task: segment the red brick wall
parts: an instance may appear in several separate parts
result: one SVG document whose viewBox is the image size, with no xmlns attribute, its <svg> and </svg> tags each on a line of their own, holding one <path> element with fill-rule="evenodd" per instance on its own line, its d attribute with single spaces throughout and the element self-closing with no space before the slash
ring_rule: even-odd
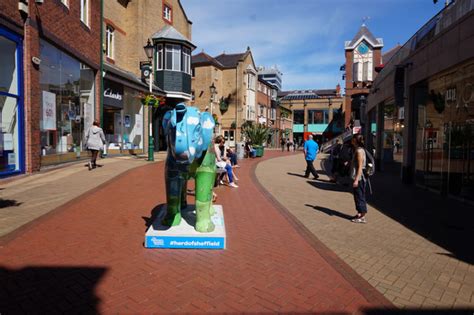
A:
<svg viewBox="0 0 474 315">
<path fill-rule="evenodd" d="M 46 0 L 42 5 L 38 5 L 33 1 L 29 1 L 29 18 L 22 17 L 18 10 L 18 0 L 0 0 L 0 24 L 24 35 L 24 93 L 25 133 L 25 161 L 27 173 L 37 171 L 40 167 L 41 148 L 40 141 L 41 93 L 39 85 L 39 68 L 30 61 L 33 56 L 40 57 L 39 48 L 40 38 L 46 39 L 60 49 L 92 67 L 97 73 L 95 81 L 96 99 L 96 117 L 98 120 L 100 113 L 100 76 L 99 72 L 100 58 L 100 0 L 90 0 L 89 28 L 80 21 L 80 2 L 75 0 L 69 0 L 69 7 L 64 6 L 59 0 Z"/>
</svg>

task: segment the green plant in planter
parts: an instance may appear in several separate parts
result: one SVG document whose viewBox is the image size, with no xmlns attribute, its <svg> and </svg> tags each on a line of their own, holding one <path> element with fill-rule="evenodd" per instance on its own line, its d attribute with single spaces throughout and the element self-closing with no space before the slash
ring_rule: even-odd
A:
<svg viewBox="0 0 474 315">
<path fill-rule="evenodd" d="M 262 145 L 267 138 L 271 131 L 271 129 L 261 124 L 251 124 L 244 127 L 243 126 L 243 131 L 244 135 L 248 138 L 252 145 L 257 146 L 262 146 Z"/>
</svg>

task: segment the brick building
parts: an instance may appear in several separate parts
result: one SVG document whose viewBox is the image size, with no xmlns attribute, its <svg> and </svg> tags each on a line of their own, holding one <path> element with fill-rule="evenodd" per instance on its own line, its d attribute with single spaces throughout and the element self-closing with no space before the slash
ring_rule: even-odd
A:
<svg viewBox="0 0 474 315">
<path fill-rule="evenodd" d="M 277 115 L 277 107 L 276 96 L 277 90 L 276 86 L 262 79 L 258 79 L 257 86 L 257 122 L 266 126 L 272 130 L 266 142 L 266 145 L 272 147 L 277 147 L 279 142 L 278 137 L 279 132 L 276 125 Z"/>
<path fill-rule="evenodd" d="M 45 1 L 42 5 L 30 0 L 29 4 L 16 0 L 5 0 L 0 2 L 0 107 L 1 111 L 0 130 L 0 177 L 39 170 L 43 166 L 73 160 L 84 155 L 82 143 L 84 128 L 100 115 L 99 97 L 100 81 L 99 77 L 100 59 L 100 0 L 66 1 Z"/>
<path fill-rule="evenodd" d="M 315 135 L 315 139 L 321 143 L 325 142 L 327 138 L 331 138 L 335 134 L 341 133 L 344 129 L 341 120 L 339 125 L 332 124 L 333 119 L 342 112 L 343 103 L 343 99 L 341 95 L 339 85 L 336 89 L 283 91 L 279 93 L 281 107 L 282 106 L 292 112 L 292 124 L 291 137 L 286 137 L 295 142 L 299 145 L 303 143 L 305 133 L 311 133 Z"/>
<path fill-rule="evenodd" d="M 352 119 L 357 124 L 363 123 L 364 117 L 360 115 L 365 112 L 365 105 L 369 91 L 376 74 L 375 68 L 382 64 L 382 55 L 381 51 L 383 46 L 383 40 L 374 36 L 364 23 L 352 40 L 345 42 L 345 53 L 346 61 L 343 67 L 345 70 L 345 100 L 344 109 L 345 117 L 344 121 L 347 126 Z"/>
<path fill-rule="evenodd" d="M 256 95 L 257 89 L 257 72 L 250 48 L 248 47 L 244 53 L 230 54 L 223 53 L 215 57 L 202 52 L 193 56 L 192 61 L 192 70 L 193 74 L 192 83 L 192 89 L 194 97 L 194 105 L 203 110 L 207 107 L 212 108 L 212 112 L 217 115 L 217 120 L 219 124 L 218 132 L 223 135 L 230 146 L 235 146 L 236 141 L 241 141 L 241 126 L 246 121 L 257 121 Z M 210 87 L 213 84 L 217 91 L 212 100 Z"/>
</svg>

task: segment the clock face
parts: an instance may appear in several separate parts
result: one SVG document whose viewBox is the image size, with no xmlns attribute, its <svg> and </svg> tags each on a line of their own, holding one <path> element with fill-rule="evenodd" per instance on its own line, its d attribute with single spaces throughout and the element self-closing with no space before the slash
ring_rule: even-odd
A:
<svg viewBox="0 0 474 315">
<path fill-rule="evenodd" d="M 364 43 L 366 42 L 362 42 L 358 47 L 357 49 L 360 54 L 364 54 L 368 53 L 369 49 L 369 47 Z"/>
<path fill-rule="evenodd" d="M 149 77 L 150 73 L 150 70 L 146 69 L 143 71 L 143 73 L 145 77 Z"/>
</svg>

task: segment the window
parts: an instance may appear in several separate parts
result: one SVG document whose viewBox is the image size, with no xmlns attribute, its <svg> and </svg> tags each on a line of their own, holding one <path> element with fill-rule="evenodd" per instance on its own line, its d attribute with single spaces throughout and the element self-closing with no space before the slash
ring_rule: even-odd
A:
<svg viewBox="0 0 474 315">
<path fill-rule="evenodd" d="M 191 58 L 190 49 L 183 47 L 183 69 L 182 71 L 188 74 L 191 74 L 191 68 L 190 70 L 191 64 Z"/>
<path fill-rule="evenodd" d="M 329 114 L 328 110 L 308 110 L 308 123 L 311 124 L 328 124 L 329 122 Z"/>
<path fill-rule="evenodd" d="M 304 110 L 294 110 L 293 113 L 293 119 L 294 119 L 293 123 L 296 124 L 304 124 Z"/>
<path fill-rule="evenodd" d="M 89 26 L 89 0 L 80 0 L 81 6 L 81 12 L 80 10 L 81 15 L 80 17 L 82 22 L 86 25 Z"/>
<path fill-rule="evenodd" d="M 157 44 L 157 60 L 156 69 L 159 70 L 163 70 L 163 45 L 159 44 L 158 46 Z"/>
<path fill-rule="evenodd" d="M 266 117 L 265 112 L 265 107 L 264 105 L 260 105 L 259 108 L 259 116 Z"/>
<path fill-rule="evenodd" d="M 111 59 L 114 59 L 114 28 L 111 26 L 107 25 L 106 28 L 106 46 L 105 48 L 106 52 L 106 56 Z"/>
<path fill-rule="evenodd" d="M 166 4 L 163 4 L 163 19 L 164 19 L 169 22 L 172 22 L 172 11 L 171 7 Z"/>
<path fill-rule="evenodd" d="M 363 68 L 362 72 L 363 71 L 362 75 L 363 75 L 362 81 L 364 82 L 368 81 L 369 64 L 369 62 L 364 62 L 363 64 Z"/>
<path fill-rule="evenodd" d="M 270 119 L 273 120 L 277 119 L 276 118 L 276 109 L 274 108 L 272 108 L 270 113 L 271 113 Z"/>
<path fill-rule="evenodd" d="M 353 80 L 351 81 L 358 82 L 360 81 L 359 72 L 359 63 L 357 62 L 356 61 L 353 65 Z"/>
<path fill-rule="evenodd" d="M 255 90 L 255 76 L 251 74 L 248 74 L 248 89 Z"/>
<path fill-rule="evenodd" d="M 165 55 L 166 59 L 165 64 L 165 69 L 168 70 L 177 71 L 181 71 L 181 46 L 177 45 L 166 45 L 165 48 Z"/>
</svg>

